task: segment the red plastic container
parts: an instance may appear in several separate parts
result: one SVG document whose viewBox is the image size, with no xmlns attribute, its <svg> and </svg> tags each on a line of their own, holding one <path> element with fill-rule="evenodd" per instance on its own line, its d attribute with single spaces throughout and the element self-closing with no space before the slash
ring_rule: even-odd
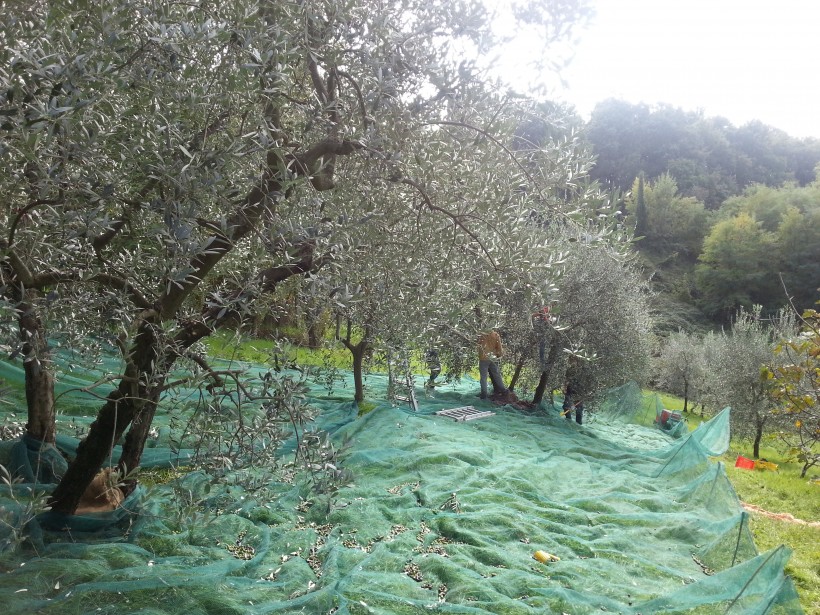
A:
<svg viewBox="0 0 820 615">
<path fill-rule="evenodd" d="M 735 467 L 737 468 L 753 470 L 755 467 L 755 461 L 744 457 L 739 455 L 736 460 Z"/>
</svg>

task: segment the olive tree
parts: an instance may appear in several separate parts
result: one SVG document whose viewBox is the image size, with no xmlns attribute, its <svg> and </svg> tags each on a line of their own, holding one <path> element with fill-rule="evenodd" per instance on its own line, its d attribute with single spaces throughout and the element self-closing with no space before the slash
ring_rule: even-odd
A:
<svg viewBox="0 0 820 615">
<path fill-rule="evenodd" d="M 495 222 L 511 214 L 504 199 L 532 179 L 509 164 L 510 100 L 477 72 L 478 64 L 454 49 L 482 50 L 493 35 L 483 5 L 469 2 L 415 0 L 376 4 L 321 1 L 239 2 L 203 5 L 170 2 L 57 0 L 32 3 L 4 16 L 0 32 L 0 131 L 0 192 L 3 204 L 2 274 L 4 313 L 14 319 L 22 340 L 7 340 L 25 357 L 30 433 L 48 441 L 54 408 L 47 336 L 86 341 L 90 332 L 120 350 L 123 363 L 77 455 L 50 498 L 54 511 L 73 513 L 84 490 L 110 454 L 111 443 L 125 438 L 119 469 L 136 468 L 170 371 L 182 362 L 216 379 L 197 343 L 219 328 L 240 323 L 252 313 L 255 300 L 292 276 L 318 275 L 344 252 L 359 246 L 360 216 L 345 215 L 354 206 L 389 219 L 428 217 L 457 237 L 488 267 L 503 269 L 513 251 L 490 249 Z M 487 210 L 473 211 L 464 187 L 498 164 L 497 199 L 486 193 Z M 551 15 L 561 33 L 581 1 Z M 519 193 L 519 205 L 545 189 L 536 185 Z"/>
<path fill-rule="evenodd" d="M 581 233 L 564 228 L 561 233 L 565 240 L 566 251 L 556 289 L 552 294 L 551 323 L 542 334 L 545 347 L 543 359 L 534 352 L 536 385 L 533 400 L 535 404 L 541 403 L 544 393 L 563 386 L 569 356 L 576 356 L 584 360 L 576 363 L 579 378 L 583 379 L 586 397 L 591 398 L 608 388 L 633 380 L 643 383 L 648 365 L 651 324 L 648 305 L 649 292 L 646 284 L 627 251 L 606 233 L 595 233 L 590 227 Z"/>
<path fill-rule="evenodd" d="M 658 385 L 664 390 L 683 398 L 684 402 L 683 411 L 688 412 L 690 402 L 702 395 L 704 387 L 706 361 L 705 346 L 702 339 L 692 334 L 680 330 L 669 335 L 663 342 L 658 356 L 654 363 Z"/>
<path fill-rule="evenodd" d="M 820 441 L 820 314 L 814 310 L 806 310 L 800 318 L 800 329 L 777 341 L 773 351 L 775 360 L 765 366 L 763 374 L 768 386 L 769 393 L 775 405 L 771 410 L 780 421 L 778 436 L 802 465 L 801 477 L 805 477 L 809 469 L 820 464 L 820 453 L 817 446 Z"/>
<path fill-rule="evenodd" d="M 730 330 L 719 333 L 711 339 L 712 348 L 708 355 L 705 400 L 714 408 L 731 406 L 731 427 L 733 436 L 751 441 L 753 445 L 753 455 L 758 458 L 763 437 L 777 427 L 777 417 L 773 412 L 776 406 L 769 393 L 768 380 L 761 374 L 766 366 L 780 365 L 781 361 L 774 353 L 775 340 L 790 336 L 794 328 L 794 316 L 789 312 L 782 309 L 769 323 L 761 319 L 761 306 L 755 306 L 752 311 L 740 310 L 734 320 Z"/>
<path fill-rule="evenodd" d="M 570 127 L 574 116 L 561 106 L 534 105 L 528 101 L 507 100 L 503 109 L 487 108 L 497 127 L 491 138 L 475 121 L 439 122 L 430 128 L 439 148 L 447 142 L 469 150 L 472 156 L 444 154 L 449 164 L 403 179 L 401 189 L 385 190 L 379 197 L 380 209 L 375 209 L 365 194 L 355 191 L 350 198 L 339 200 L 350 208 L 339 215 L 351 219 L 359 216 L 358 232 L 345 236 L 351 247 L 336 257 L 333 267 L 322 273 L 322 284 L 313 285 L 330 300 L 330 307 L 345 323 L 338 338 L 352 354 L 356 400 L 364 399 L 362 368 L 365 355 L 377 349 L 394 357 L 434 346 L 444 351 L 449 375 L 459 375 L 466 367 L 463 357 L 473 355 L 479 332 L 503 321 L 506 328 L 510 302 L 520 305 L 540 302 L 559 272 L 562 244 L 533 224 L 534 220 L 551 219 L 576 232 L 589 224 L 589 218 L 601 219 L 603 204 L 613 213 L 609 198 L 595 187 L 579 184 L 593 162 L 591 151 Z M 463 98 L 451 104 L 463 117 L 477 115 L 487 103 L 487 98 Z M 551 128 L 534 141 L 523 137 L 521 126 L 533 127 L 540 124 Z M 450 216 L 450 224 L 442 224 L 441 216 L 434 215 L 445 205 L 459 216 Z M 456 191 L 442 190 L 449 185 L 459 186 Z"/>
</svg>

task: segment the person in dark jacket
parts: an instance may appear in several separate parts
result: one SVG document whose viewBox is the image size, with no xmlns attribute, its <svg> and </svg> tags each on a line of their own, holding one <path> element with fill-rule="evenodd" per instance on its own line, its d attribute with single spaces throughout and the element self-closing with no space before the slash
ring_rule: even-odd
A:
<svg viewBox="0 0 820 615">
<path fill-rule="evenodd" d="M 567 420 L 571 420 L 573 409 L 576 423 L 582 424 L 584 408 L 584 404 L 583 397 L 584 393 L 581 388 L 578 376 L 578 361 L 576 357 L 571 357 L 569 366 L 567 370 L 565 387 L 564 389 L 563 414 Z"/>
<path fill-rule="evenodd" d="M 430 371 L 430 375 L 428 381 L 424 384 L 428 389 L 437 385 L 436 378 L 441 374 L 441 363 L 439 357 L 438 351 L 430 347 L 425 354 L 425 360 Z"/>
</svg>

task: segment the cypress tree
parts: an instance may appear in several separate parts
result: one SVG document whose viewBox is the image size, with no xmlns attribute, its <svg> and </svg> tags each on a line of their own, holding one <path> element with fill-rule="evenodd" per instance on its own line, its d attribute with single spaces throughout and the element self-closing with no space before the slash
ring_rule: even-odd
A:
<svg viewBox="0 0 820 615">
<path fill-rule="evenodd" d="M 638 188 L 636 208 L 636 228 L 635 232 L 638 237 L 645 237 L 648 232 L 648 217 L 644 193 L 644 177 L 642 172 L 638 179 Z"/>
</svg>

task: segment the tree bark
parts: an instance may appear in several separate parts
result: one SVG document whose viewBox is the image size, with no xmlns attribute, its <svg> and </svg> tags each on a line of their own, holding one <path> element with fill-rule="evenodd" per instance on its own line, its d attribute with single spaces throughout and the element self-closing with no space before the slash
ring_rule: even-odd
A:
<svg viewBox="0 0 820 615">
<path fill-rule="evenodd" d="M 364 401 L 363 368 L 364 357 L 366 346 L 362 343 L 357 345 L 356 349 L 353 353 L 353 368 L 355 395 L 354 400 L 359 403 Z"/>
<path fill-rule="evenodd" d="M 364 402 L 363 367 L 364 359 L 369 348 L 369 343 L 363 339 L 355 345 L 343 338 L 342 342 L 345 346 L 351 352 L 353 360 L 352 362 L 354 383 L 354 400 L 358 403 Z"/>
<path fill-rule="evenodd" d="M 118 462 L 118 468 L 124 475 L 132 471 L 140 465 L 142 453 L 149 435 L 151 426 L 158 404 L 159 395 L 155 394 L 153 399 L 144 400 L 136 413 L 123 443 L 122 453 Z"/>
<path fill-rule="evenodd" d="M 130 422 L 136 409 L 132 400 L 122 390 L 122 383 L 118 389 L 109 394 L 107 401 L 92 424 L 85 439 L 80 442 L 75 459 L 50 497 L 49 504 L 54 511 L 73 515 L 84 492 L 111 453 L 113 445 L 120 438 Z"/>
<path fill-rule="evenodd" d="M 54 393 L 54 378 L 50 366 L 50 352 L 42 323 L 33 305 L 27 302 L 23 302 L 18 305 L 19 314 L 18 325 L 23 342 L 22 353 L 24 361 L 25 389 L 27 408 L 27 419 L 26 432 L 28 436 L 52 445 L 56 439 Z"/>
<path fill-rule="evenodd" d="M 120 439 L 136 417 L 152 417 L 165 376 L 173 363 L 159 360 L 159 341 L 153 333 L 153 322 L 143 321 L 126 360 L 125 373 L 116 390 L 110 393 L 105 404 L 92 424 L 86 437 L 78 447 L 76 457 L 49 500 L 49 505 L 57 512 L 73 514 L 84 492 L 110 455 L 113 447 Z M 142 450 L 139 446 L 140 433 L 130 439 L 118 463 L 123 468 L 123 460 L 127 458 L 129 471 L 138 465 Z M 154 372 L 159 375 L 159 379 L 153 376 Z"/>
<path fill-rule="evenodd" d="M 762 440 L 765 422 L 757 422 L 755 430 L 755 433 L 753 445 L 753 455 L 755 459 L 759 459 L 760 455 L 760 444 Z"/>
<path fill-rule="evenodd" d="M 544 394 L 554 365 L 560 349 L 559 339 L 557 335 L 553 335 L 550 345 L 550 349 L 546 361 L 546 369 L 542 372 L 535 390 L 532 402 L 533 406 L 537 406 L 542 403 Z"/>
<path fill-rule="evenodd" d="M 311 311 L 308 318 L 307 329 L 308 347 L 315 349 L 320 347 L 325 333 L 325 325 L 322 319 L 322 312 L 315 313 Z"/>
<path fill-rule="evenodd" d="M 534 392 L 532 403 L 535 406 L 540 405 L 543 399 L 550 373 L 551 369 L 547 371 L 543 371 L 540 376 L 539 381 Z"/>
<path fill-rule="evenodd" d="M 513 391 L 516 385 L 522 371 L 526 359 L 522 356 L 517 363 L 509 385 L 507 390 Z"/>
</svg>

